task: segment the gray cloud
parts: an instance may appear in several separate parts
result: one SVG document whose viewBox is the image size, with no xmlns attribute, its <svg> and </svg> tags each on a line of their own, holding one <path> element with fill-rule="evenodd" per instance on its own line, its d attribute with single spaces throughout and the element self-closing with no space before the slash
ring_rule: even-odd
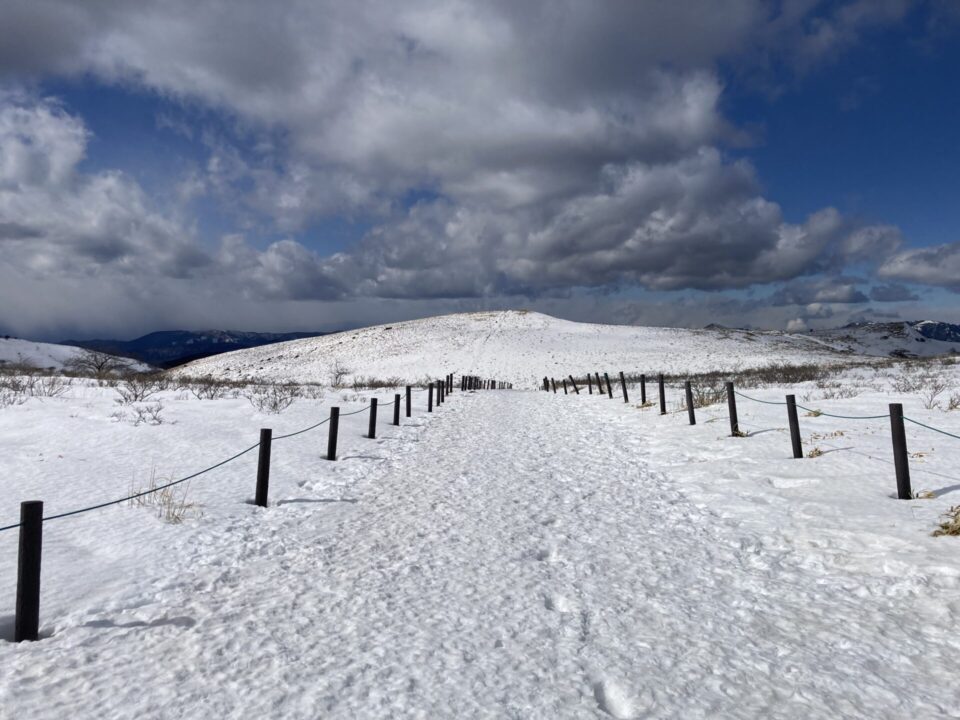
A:
<svg viewBox="0 0 960 720">
<path fill-rule="evenodd" d="M 835 304 L 854 304 L 868 302 L 867 296 L 857 288 L 857 284 L 862 282 L 856 279 L 840 277 L 827 277 L 815 279 L 791 281 L 771 295 L 770 300 L 771 304 L 780 306 L 789 305 Z"/>
<path fill-rule="evenodd" d="M 919 299 L 919 296 L 907 287 L 903 285 L 895 283 L 874 286 L 870 292 L 870 299 L 879 302 L 892 302 L 915 301 Z"/>
<path fill-rule="evenodd" d="M 22 83 L 51 75 L 82 76 L 157 92 L 173 104 L 216 110 L 230 129 L 195 133 L 209 157 L 175 188 L 182 206 L 158 207 L 132 178 L 119 172 L 79 170 L 90 137 L 84 122 L 54 102 L 22 92 L 0 95 L 0 265 L 35 279 L 110 279 L 126 292 L 151 292 L 154 300 L 189 278 L 243 302 L 352 302 L 375 308 L 379 298 L 447 307 L 461 299 L 559 297 L 573 288 L 616 289 L 635 285 L 656 290 L 741 288 L 884 261 L 902 245 L 896 227 L 856 224 L 828 207 L 799 223 L 787 223 L 778 204 L 763 197 L 751 164 L 725 158 L 722 148 L 744 138 L 723 116 L 718 62 L 800 57 L 804 67 L 829 60 L 872 29 L 900 21 L 909 8 L 897 0 L 841 2 L 825 11 L 816 2 L 695 1 L 679 3 L 529 2 L 295 2 L 283 11 L 253 0 L 231 2 L 228 15 L 220 3 L 16 0 L 6 5 L 0 40 L 0 76 Z M 331 256 L 319 255 L 293 239 L 305 226 L 332 216 L 362 218 L 374 227 L 356 246 Z M 238 233 L 222 239 L 199 237 L 186 207 L 198 197 L 221 203 L 236 219 Z M 156 120 L 189 138 L 194 134 L 172 112 Z M 842 301 L 821 287 L 808 302 L 860 302 L 855 291 Z M 263 228 L 288 238 L 263 246 L 256 233 Z M 428 198 L 407 208 L 411 192 Z"/>
<path fill-rule="evenodd" d="M 960 293 L 960 243 L 950 243 L 930 247 L 907 250 L 890 257 L 879 268 L 878 275 L 883 278 L 943 287 Z"/>
</svg>

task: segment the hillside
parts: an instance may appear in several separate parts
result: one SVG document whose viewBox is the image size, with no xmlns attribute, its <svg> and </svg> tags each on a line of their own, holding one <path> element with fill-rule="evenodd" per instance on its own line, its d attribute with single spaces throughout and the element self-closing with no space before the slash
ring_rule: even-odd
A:
<svg viewBox="0 0 960 720">
<path fill-rule="evenodd" d="M 684 329 L 577 323 L 533 312 L 505 311 L 449 315 L 379 326 L 229 353 L 193 362 L 176 369 L 178 373 L 229 378 L 268 378 L 274 380 L 329 382 L 335 366 L 347 369 L 348 376 L 413 381 L 450 372 L 476 374 L 532 387 L 544 376 L 593 371 L 681 372 L 735 369 L 762 366 L 777 362 L 841 362 L 850 356 L 804 335 L 725 329 Z"/>
<path fill-rule="evenodd" d="M 62 370 L 68 362 L 82 355 L 85 351 L 81 348 L 58 344 L 44 343 L 11 338 L 0 338 L 0 368 L 4 365 L 24 365 L 36 368 L 45 369 Z"/>
<path fill-rule="evenodd" d="M 834 348 L 842 351 L 866 355 L 901 357 L 930 357 L 960 352 L 960 325 L 926 320 L 915 321 L 880 323 L 854 323 L 840 328 L 825 330 L 815 330 L 810 333 L 811 337 L 822 341 Z"/>
</svg>

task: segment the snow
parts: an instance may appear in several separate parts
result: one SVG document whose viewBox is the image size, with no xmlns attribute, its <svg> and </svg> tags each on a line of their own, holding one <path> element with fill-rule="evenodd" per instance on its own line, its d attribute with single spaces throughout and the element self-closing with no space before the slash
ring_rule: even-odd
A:
<svg viewBox="0 0 960 720">
<path fill-rule="evenodd" d="M 724 403 L 700 409 L 692 428 L 678 406 L 679 387 L 668 387 L 669 415 L 619 398 L 530 391 L 456 392 L 431 415 L 422 392 L 415 396 L 414 418 L 390 427 L 392 390 L 300 400 L 280 416 L 261 415 L 242 397 L 200 401 L 178 390 L 161 393 L 164 423 L 156 426 L 116 422 L 112 390 L 81 383 L 62 398 L 35 399 L 0 411 L 0 473 L 8 489 L 0 523 L 16 522 L 19 501 L 40 498 L 48 515 L 120 496 L 147 483 L 152 471 L 169 478 L 204 467 L 255 443 L 261 426 L 283 435 L 324 418 L 335 403 L 347 414 L 376 396 L 381 403 L 378 439 L 366 439 L 366 412 L 341 418 L 339 460 L 325 461 L 326 426 L 274 444 L 269 508 L 252 506 L 256 451 L 190 483 L 189 496 L 203 511 L 177 525 L 161 522 L 150 507 L 117 506 L 45 523 L 40 643 L 0 643 L 0 716 L 40 718 L 265 717 L 782 718 L 807 717 L 932 718 L 958 716 L 960 571 L 955 538 L 930 537 L 939 516 L 960 498 L 960 441 L 907 425 L 914 489 L 932 491 L 930 500 L 896 501 L 888 421 L 800 416 L 805 450 L 820 447 L 820 457 L 792 460 L 784 407 L 739 400 L 739 416 L 749 437 L 730 438 Z M 847 415 L 881 415 L 889 402 L 903 401 L 907 416 L 960 435 L 960 413 L 926 408 L 919 395 L 893 392 L 888 369 L 861 368 L 843 373 L 836 382 L 743 390 L 746 395 L 777 403 L 789 391 L 806 407 Z M 15 585 L 16 531 L 0 533 L 0 595 L 12 612 Z M 947 394 L 960 390 L 960 367 L 946 365 Z M 3 610 L 0 630 L 9 634 L 12 617 Z"/>
<path fill-rule="evenodd" d="M 0 366 L 5 364 L 22 365 L 45 369 L 62 370 L 69 361 L 81 356 L 85 353 L 81 348 L 63 345 L 36 342 L 12 338 L 0 338 Z"/>
<path fill-rule="evenodd" d="M 576 323 L 533 312 L 506 311 L 447 315 L 247 349 L 195 361 L 176 370 L 183 375 L 299 381 L 329 382 L 335 364 L 348 369 L 348 377 L 395 378 L 408 382 L 440 377 L 452 371 L 505 381 L 527 388 L 538 386 L 543 376 L 584 373 L 605 367 L 617 370 L 680 372 L 722 370 L 763 366 L 778 362 L 830 364 L 849 361 L 851 356 L 805 335 L 722 329 L 698 330 Z"/>
</svg>

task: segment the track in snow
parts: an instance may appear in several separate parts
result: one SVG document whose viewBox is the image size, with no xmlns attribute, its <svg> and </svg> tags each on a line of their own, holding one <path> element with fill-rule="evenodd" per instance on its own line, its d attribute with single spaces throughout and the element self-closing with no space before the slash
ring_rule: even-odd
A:
<svg viewBox="0 0 960 720">
<path fill-rule="evenodd" d="M 56 699 L 49 716 L 100 717 L 620 717 L 938 717 L 956 707 L 957 642 L 938 619 L 915 613 L 910 598 L 934 591 L 891 577 L 857 578 L 793 550 L 787 538 L 754 536 L 698 507 L 641 459 L 644 440 L 634 413 L 595 397 L 568 404 L 547 393 L 456 393 L 425 428 L 407 426 L 401 439 L 382 438 L 367 456 L 366 479 L 330 492 L 329 481 L 313 480 L 308 469 L 301 483 L 316 499 L 275 507 L 203 537 L 177 577 L 160 579 L 153 605 L 103 609 L 100 624 L 60 631 L 58 638 L 26 648 L 2 698 L 5 708 L 31 702 L 32 692 Z"/>
</svg>

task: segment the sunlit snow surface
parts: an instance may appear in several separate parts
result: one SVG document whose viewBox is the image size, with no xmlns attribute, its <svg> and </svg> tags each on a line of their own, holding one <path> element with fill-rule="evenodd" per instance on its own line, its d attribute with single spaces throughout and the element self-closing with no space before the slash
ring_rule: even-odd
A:
<svg viewBox="0 0 960 720">
<path fill-rule="evenodd" d="M 678 409 L 679 388 L 669 387 L 669 415 L 606 398 L 527 391 L 457 393 L 429 416 L 424 393 L 415 396 L 414 417 L 392 428 L 390 408 L 381 408 L 378 439 L 366 439 L 366 412 L 341 420 L 339 460 L 325 461 L 326 427 L 274 444 L 270 508 L 252 507 L 256 451 L 190 484 L 189 499 L 202 505 L 203 516 L 170 526 L 145 507 L 113 507 L 45 524 L 41 642 L 16 645 L 0 642 L 0 715 L 11 718 L 316 717 L 715 718 L 950 717 L 958 706 L 960 579 L 957 539 L 930 537 L 940 514 L 960 499 L 960 442 L 908 425 L 914 489 L 933 491 L 933 499 L 897 501 L 887 421 L 800 416 L 806 451 L 818 447 L 821 457 L 792 460 L 784 407 L 740 401 L 740 421 L 750 437 L 729 438 L 725 404 L 700 409 L 694 428 Z M 260 426 L 286 433 L 326 417 L 333 403 L 347 412 L 363 407 L 371 393 L 328 391 L 323 400 L 301 400 L 280 416 L 259 415 L 243 397 L 204 402 L 178 390 L 162 393 L 164 425 L 149 426 L 114 420 L 114 391 L 83 384 L 61 398 L 36 400 L 0 410 L 0 472 L 5 488 L 0 523 L 16 522 L 21 499 L 44 499 L 48 515 L 107 500 L 146 485 L 153 470 L 162 479 L 197 470 L 256 442 Z M 815 384 L 744 391 L 775 402 L 791 391 L 807 407 L 844 414 L 882 414 L 891 400 L 903 401 L 907 415 L 960 434 L 960 413 L 924 409 L 920 396 L 891 392 L 891 369 L 851 370 L 841 381 L 855 397 L 827 400 Z M 15 593 L 16 530 L 0 534 L 0 623 L 10 637 Z M 957 393 L 960 383 L 956 366 L 941 370 Z"/>
</svg>

